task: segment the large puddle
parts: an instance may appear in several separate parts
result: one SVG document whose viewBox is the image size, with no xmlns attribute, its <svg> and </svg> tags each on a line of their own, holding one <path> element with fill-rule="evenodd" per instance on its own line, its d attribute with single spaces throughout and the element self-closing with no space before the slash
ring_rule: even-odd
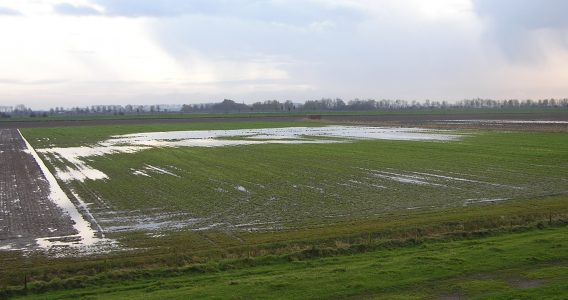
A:
<svg viewBox="0 0 568 300">
<path fill-rule="evenodd" d="M 384 140 L 439 141 L 455 140 L 460 137 L 456 134 L 448 131 L 437 131 L 428 129 L 414 128 L 363 127 L 359 126 L 328 126 L 326 127 L 297 127 L 227 130 L 181 131 L 162 132 L 140 133 L 115 136 L 99 144 L 109 146 L 126 145 L 156 147 L 212 147 L 242 145 L 275 143 L 282 144 L 323 143 L 345 142 L 349 140 L 357 140 L 366 139 L 375 140 L 380 139 Z"/>
<path fill-rule="evenodd" d="M 329 126 L 325 127 L 299 127 L 223 130 L 180 131 L 139 133 L 114 136 L 95 145 L 78 147 L 37 149 L 37 151 L 44 154 L 47 160 L 56 159 L 66 166 L 61 168 L 56 167 L 56 177 L 63 181 L 79 180 L 77 181 L 106 179 L 109 177 L 101 171 L 90 167 L 87 162 L 89 157 L 100 156 L 118 153 L 134 153 L 142 150 L 159 147 L 217 147 L 251 145 L 268 144 L 315 144 L 346 143 L 361 140 L 392 140 L 415 141 L 450 141 L 459 139 L 460 135 L 452 131 L 445 131 L 417 128 L 398 128 L 351 126 Z M 149 167 L 144 170 L 133 170 L 134 175 L 147 176 L 147 171 L 157 171 Z"/>
</svg>

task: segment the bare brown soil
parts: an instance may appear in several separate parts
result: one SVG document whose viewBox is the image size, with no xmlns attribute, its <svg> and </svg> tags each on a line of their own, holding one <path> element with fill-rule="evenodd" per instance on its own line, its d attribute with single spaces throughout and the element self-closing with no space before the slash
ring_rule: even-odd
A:
<svg viewBox="0 0 568 300">
<path fill-rule="evenodd" d="M 0 128 L 39 128 L 79 126 L 112 125 L 129 125 L 152 124 L 185 123 L 211 123 L 234 122 L 253 122 L 257 121 L 262 122 L 293 122 L 303 120 L 303 117 L 277 116 L 260 116 L 256 117 L 209 117 L 185 118 L 143 119 L 123 119 L 101 120 L 56 120 L 34 121 L 8 121 L 0 122 Z"/>
<path fill-rule="evenodd" d="M 568 111 L 564 112 L 546 113 L 473 113 L 469 114 L 465 113 L 458 113 L 454 114 L 450 113 L 438 114 L 420 114 L 416 113 L 412 114 L 373 115 L 322 115 L 322 119 L 327 120 L 342 121 L 340 120 L 361 121 L 397 121 L 410 123 L 413 122 L 419 123 L 436 121 L 453 120 L 523 120 L 564 121 L 568 121 Z"/>
<path fill-rule="evenodd" d="M 0 129 L 0 247 L 12 246 L 16 248 L 21 247 L 39 237 L 50 237 L 68 235 L 77 233 L 73 226 L 73 220 L 66 214 L 49 198 L 50 192 L 50 187 L 34 158 L 27 150 L 26 144 L 16 129 Z"/>
<path fill-rule="evenodd" d="M 513 114 L 509 113 L 473 114 L 426 114 L 392 115 L 355 115 L 345 116 L 337 115 L 327 116 L 323 115 L 320 122 L 358 124 L 388 126 L 401 126 L 444 129 L 478 129 L 501 130 L 535 131 L 550 132 L 568 132 L 568 124 L 562 124 L 546 123 L 546 121 L 559 121 L 568 122 L 568 112 L 566 113 L 529 113 L 525 114 L 517 113 Z M 499 120 L 508 121 L 537 121 L 543 123 L 515 123 L 499 122 Z M 458 120 L 488 120 L 491 122 L 486 122 L 478 121 L 469 123 L 467 122 L 454 122 Z"/>
<path fill-rule="evenodd" d="M 566 112 L 522 113 L 479 113 L 465 114 L 461 113 L 419 114 L 415 113 L 384 115 L 325 115 L 314 114 L 306 116 L 281 116 L 219 117 L 172 118 L 152 119 L 147 118 L 131 119 L 91 120 L 64 120 L 10 121 L 0 122 L 0 128 L 26 128 L 49 127 L 85 126 L 102 125 L 128 125 L 151 124 L 184 123 L 209 123 L 232 122 L 282 122 L 317 121 L 335 123 L 340 122 L 362 124 L 370 124 L 390 126 L 418 126 L 448 128 L 476 128 L 499 129 L 542 129 L 546 131 L 565 131 L 568 126 L 564 125 L 536 124 L 508 124 L 504 125 L 488 124 L 438 124 L 443 121 L 460 120 L 520 120 L 529 121 L 533 120 L 544 121 L 568 121 L 568 111 Z"/>
</svg>

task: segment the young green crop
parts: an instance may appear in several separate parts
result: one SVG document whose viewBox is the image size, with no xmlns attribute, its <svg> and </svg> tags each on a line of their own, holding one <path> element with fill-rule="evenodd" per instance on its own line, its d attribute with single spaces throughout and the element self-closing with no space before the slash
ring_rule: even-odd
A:
<svg viewBox="0 0 568 300">
<path fill-rule="evenodd" d="M 201 147 L 155 148 L 133 153 L 89 157 L 88 165 L 106 174 L 109 179 L 62 183 L 91 204 L 90 209 L 103 227 L 116 228 L 123 220 L 115 220 L 108 214 L 119 210 L 121 217 L 150 216 L 163 213 L 174 216 L 170 221 L 179 222 L 189 218 L 198 220 L 189 228 L 207 228 L 213 225 L 235 229 L 273 229 L 290 228 L 368 218 L 389 213 L 418 209 L 438 209 L 567 193 L 568 187 L 568 140 L 563 133 L 499 132 L 465 131 L 461 140 L 446 142 L 367 140 L 336 144 L 272 144 L 207 148 Z M 104 126 L 76 128 L 29 129 L 22 131 L 35 147 L 88 146 L 117 134 L 160 131 L 306 126 L 314 123 L 220 123 L 214 124 L 123 126 L 114 127 Z M 149 166 L 166 170 L 176 176 L 147 170 Z M 147 176 L 136 175 L 137 170 L 147 172 Z"/>
</svg>

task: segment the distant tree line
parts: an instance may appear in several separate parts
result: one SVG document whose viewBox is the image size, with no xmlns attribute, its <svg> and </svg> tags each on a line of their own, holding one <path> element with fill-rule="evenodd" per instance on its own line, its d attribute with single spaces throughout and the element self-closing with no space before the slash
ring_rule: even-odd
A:
<svg viewBox="0 0 568 300">
<path fill-rule="evenodd" d="M 30 108 L 29 108 L 22 104 L 19 104 L 14 107 L 8 106 L 0 106 L 0 118 L 9 118 L 13 116 L 17 116 L 20 117 L 24 116 L 31 117 L 46 117 L 49 115 L 45 112 L 42 112 L 34 111 Z"/>
<path fill-rule="evenodd" d="M 269 100 L 262 102 L 257 102 L 250 105 L 242 103 L 237 103 L 233 100 L 225 99 L 221 103 L 201 104 L 187 104 L 183 105 L 181 111 L 186 113 L 199 112 L 311 112 L 356 111 L 394 110 L 409 109 L 482 109 L 486 108 L 490 109 L 505 108 L 568 108 L 568 98 L 563 99 L 521 100 L 514 99 L 504 100 L 480 99 L 482 98 L 461 100 L 453 103 L 446 101 L 432 101 L 428 100 L 422 101 L 392 100 L 384 99 L 380 100 L 368 99 L 354 99 L 346 102 L 340 98 L 323 98 L 318 100 L 308 100 L 303 103 L 294 103 L 289 100 L 282 102 L 275 100 Z"/>
<path fill-rule="evenodd" d="M 114 115 L 137 114 L 173 113 L 228 113 L 283 112 L 306 112 L 377 111 L 410 110 L 463 109 L 492 109 L 515 108 L 561 108 L 568 109 L 568 98 L 560 99 L 555 98 L 535 100 L 528 99 L 524 100 L 513 99 L 503 100 L 484 99 L 480 98 L 460 100 L 455 102 L 426 100 L 422 101 L 394 100 L 384 99 L 380 100 L 370 99 L 361 99 L 357 98 L 347 101 L 340 98 L 323 98 L 316 100 L 308 100 L 303 103 L 295 103 L 290 100 L 282 101 L 274 100 L 268 100 L 251 104 L 239 103 L 233 100 L 225 99 L 218 103 L 171 105 L 97 105 L 82 107 L 74 107 L 70 108 L 58 107 L 52 108 L 46 111 L 36 111 L 21 104 L 14 106 L 0 106 L 0 118 L 8 118 L 12 116 L 45 117 L 56 115 L 80 115 L 99 114 Z"/>
</svg>

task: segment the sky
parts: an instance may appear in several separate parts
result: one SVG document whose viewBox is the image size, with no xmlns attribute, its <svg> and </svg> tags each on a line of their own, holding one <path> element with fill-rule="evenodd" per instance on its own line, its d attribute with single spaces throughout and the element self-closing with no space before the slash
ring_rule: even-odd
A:
<svg viewBox="0 0 568 300">
<path fill-rule="evenodd" d="M 216 102 L 226 98 L 247 103 L 271 99 L 301 101 L 325 97 L 422 100 L 454 101 L 469 98 L 517 99 L 568 98 L 568 19 L 563 15 L 568 9 L 568 1 L 560 0 L 146 0 L 0 0 L 0 106 L 22 104 L 39 109 L 61 106 L 68 107 L 101 104 L 182 104 Z"/>
</svg>

